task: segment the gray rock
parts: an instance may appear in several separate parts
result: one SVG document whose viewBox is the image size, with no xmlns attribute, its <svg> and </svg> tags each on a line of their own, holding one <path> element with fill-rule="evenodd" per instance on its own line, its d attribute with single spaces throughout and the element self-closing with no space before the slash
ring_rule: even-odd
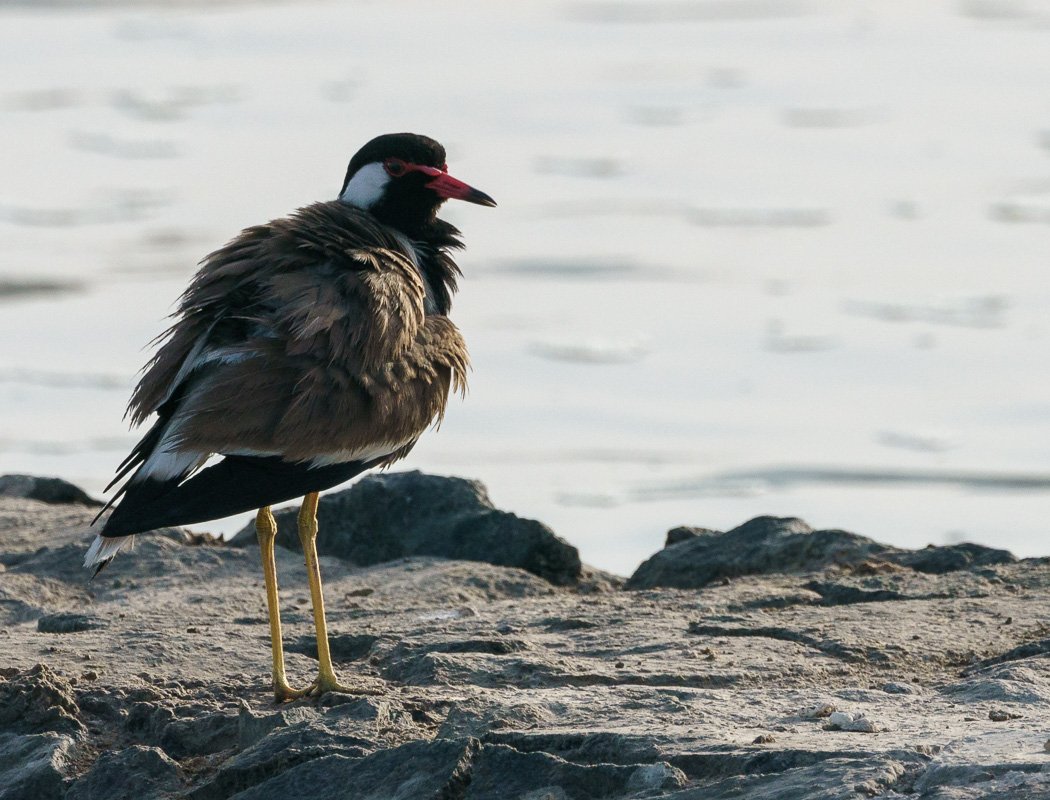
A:
<svg viewBox="0 0 1050 800">
<path fill-rule="evenodd" d="M 482 483 L 460 478 L 429 475 L 414 472 L 368 475 L 346 491 L 323 497 L 318 506 L 318 520 L 322 534 L 316 542 L 320 554 L 339 556 L 363 567 L 411 556 L 431 556 L 478 561 L 523 569 L 558 585 L 574 585 L 582 574 L 578 551 L 538 521 L 520 518 L 493 506 Z M 276 514 L 279 546 L 299 550 L 295 509 Z M 247 546 L 257 541 L 253 523 L 248 525 L 230 543 L 236 546 Z"/>
<path fill-rule="evenodd" d="M 688 780 L 683 771 L 665 762 L 658 762 L 636 768 L 628 781 L 626 788 L 629 792 L 648 792 L 665 791 L 680 788 L 686 785 Z"/>
<path fill-rule="evenodd" d="M 238 749 L 243 751 L 251 747 L 276 728 L 281 727 L 287 727 L 295 724 L 320 718 L 320 711 L 306 706 L 299 706 L 282 709 L 272 714 L 259 714 L 252 712 L 246 705 L 241 708 L 238 718 Z"/>
<path fill-rule="evenodd" d="M 757 517 L 723 534 L 692 537 L 666 547 L 638 567 L 625 586 L 629 589 L 645 589 L 658 587 L 699 588 L 718 580 L 751 574 L 814 571 L 833 564 L 859 563 L 889 548 L 864 537 L 842 531 L 815 531 L 799 518 Z"/>
<path fill-rule="evenodd" d="M 179 718 L 168 703 L 139 702 L 133 706 L 127 720 L 127 730 L 146 743 L 159 747 L 172 758 L 179 759 L 194 755 L 208 755 L 235 747 L 238 740 L 238 716 L 222 712 L 214 712 Z M 176 709 L 182 714 L 187 714 L 193 709 L 181 706 Z"/>
<path fill-rule="evenodd" d="M 828 606 L 846 605 L 858 603 L 916 599 L 930 599 L 935 596 L 927 594 L 911 595 L 893 589 L 881 588 L 868 589 L 836 581 L 812 581 L 807 583 L 802 587 L 820 595 L 822 604 Z"/>
<path fill-rule="evenodd" d="M 668 530 L 666 536 L 665 543 L 665 547 L 684 541 L 702 536 L 711 536 L 720 535 L 724 532 L 705 528 L 689 526 L 681 526 Z"/>
<path fill-rule="evenodd" d="M 37 631 L 43 633 L 54 633 L 58 634 L 88 631 L 107 627 L 109 623 L 100 617 L 92 615 L 76 613 L 56 613 L 40 617 L 37 622 Z"/>
<path fill-rule="evenodd" d="M 314 709 L 299 707 L 281 711 L 263 718 L 267 722 L 273 722 L 275 727 L 256 742 L 222 764 L 213 777 L 190 793 L 191 800 L 222 800 L 246 791 L 285 773 L 306 762 L 327 757 L 339 757 L 338 765 L 342 765 L 343 761 L 360 759 L 378 748 L 373 741 L 340 732 L 325 724 Z M 285 726 L 281 723 L 303 716 L 303 721 Z M 266 724 L 256 716 L 256 722 Z M 275 796 L 263 794 L 259 797 Z"/>
<path fill-rule="evenodd" d="M 540 800 L 711 800 L 816 800 L 922 796 L 938 800 L 1025 800 L 1047 796 L 1045 709 L 1050 705 L 1050 651 L 1042 623 L 1050 612 L 1050 568 L 1042 558 L 936 575 L 888 562 L 900 552 L 874 544 L 864 561 L 811 574 L 749 575 L 703 591 L 567 592 L 522 569 L 420 556 L 360 569 L 328 570 L 329 625 L 341 678 L 382 692 L 375 696 L 329 695 L 276 705 L 267 686 L 272 657 L 257 553 L 224 547 L 189 547 L 163 536 L 147 537 L 102 580 L 86 584 L 80 566 L 87 509 L 7 499 L 0 517 L 0 589 L 38 609 L 30 618 L 0 626 L 0 787 L 26 797 L 143 796 L 149 800 L 290 796 Z M 300 552 L 279 551 L 289 673 L 300 686 L 317 670 L 303 654 L 314 648 L 308 589 Z M 92 612 L 112 624 L 66 636 L 37 633 L 38 617 L 65 610 Z M 880 733 L 830 732 L 827 727 L 836 710 L 886 725 Z M 667 548 L 714 544 L 729 534 L 700 533 Z M 896 592 L 908 602 L 862 602 L 883 592 Z M 922 693 L 898 694 L 892 681 L 926 686 Z M 816 534 L 799 534 L 798 549 L 820 544 Z M 770 537 L 773 550 L 796 531 Z M 808 555 L 817 562 L 830 555 L 818 549 Z"/>
<path fill-rule="evenodd" d="M 661 763 L 661 750 L 656 745 L 653 736 L 604 731 L 583 733 L 551 733 L 509 730 L 505 731 L 492 731 L 486 734 L 483 740 L 485 744 L 502 744 L 524 753 L 547 752 L 565 760 L 580 764 L 613 764 L 628 766 Z M 529 727 L 535 727 L 539 718 L 534 716 Z M 525 721 L 519 713 L 519 723 Z M 505 715 L 507 710 L 500 709 Z"/>
<path fill-rule="evenodd" d="M 280 800 L 300 796 L 307 786 L 311 800 L 390 800 L 394 798 L 461 798 L 471 796 L 466 793 L 480 746 L 477 740 L 456 740 L 414 741 L 361 758 L 351 758 L 341 755 L 329 755 L 300 764 L 260 784 L 235 795 L 236 800 Z"/>
<path fill-rule="evenodd" d="M 59 478 L 49 478 L 18 474 L 8 474 L 0 476 L 0 497 L 10 497 L 31 499 L 51 504 L 78 504 L 87 506 L 98 507 L 104 504 L 88 496 L 82 489 Z"/>
<path fill-rule="evenodd" d="M 856 800 L 861 797 L 908 791 L 915 776 L 921 769 L 918 757 L 904 762 L 875 756 L 864 759 L 828 758 L 811 765 L 792 767 L 781 765 L 773 770 L 733 776 L 712 781 L 700 781 L 681 791 L 661 796 L 667 800 L 734 800 L 741 797 L 750 800 Z"/>
<path fill-rule="evenodd" d="M 159 745 L 163 750 L 174 758 L 182 758 L 192 755 L 207 755 L 229 749 L 236 745 L 238 734 L 237 718 L 233 715 L 221 712 L 214 712 L 200 717 L 174 720 L 165 727 L 159 741 Z"/>
<path fill-rule="evenodd" d="M 0 733 L 0 800 L 57 800 L 64 795 L 66 788 L 66 774 L 73 754 L 74 742 L 71 737 L 51 732 L 31 735 L 19 735 L 12 733 Z"/>
<path fill-rule="evenodd" d="M 629 589 L 648 589 L 662 587 L 689 589 L 700 588 L 713 582 L 745 575 L 802 573 L 820 571 L 832 566 L 856 567 L 866 564 L 894 564 L 922 572 L 934 574 L 1017 561 L 1009 552 L 971 544 L 933 547 L 912 551 L 893 548 L 857 534 L 839 530 L 814 530 L 799 518 L 757 517 L 730 531 L 720 534 L 701 529 L 676 529 L 668 534 L 668 545 L 639 566 L 625 586 Z M 888 589 L 870 591 L 823 581 L 806 586 L 823 595 L 825 604 L 832 605 L 912 598 Z"/>
<path fill-rule="evenodd" d="M 930 545 L 923 549 L 915 551 L 904 551 L 892 559 L 896 563 L 909 567 L 919 572 L 938 574 L 985 566 L 1013 563 L 1018 560 L 1008 551 L 970 543 L 961 543 L 952 545 L 942 546 Z"/>
<path fill-rule="evenodd" d="M 92 768 L 71 786 L 64 800 L 142 800 L 166 796 L 179 788 L 177 764 L 157 748 L 134 745 L 123 750 L 103 752 Z"/>
<path fill-rule="evenodd" d="M 477 761 L 465 800 L 501 800 L 526 796 L 543 797 L 545 792 L 552 796 L 563 796 L 567 798 L 611 798 L 626 797 L 640 789 L 639 783 L 656 780 L 656 774 L 645 774 L 635 777 L 641 768 L 636 765 L 592 764 L 577 764 L 545 752 L 521 752 L 509 746 L 498 744 L 485 744 Z M 671 772 L 662 775 L 660 788 L 673 788 L 681 785 L 678 777 L 682 772 L 671 767 Z"/>
<path fill-rule="evenodd" d="M 984 798 L 991 800 L 1045 800 L 1050 796 L 1050 786 L 1044 777 L 1034 786 L 1024 780 L 1025 773 L 1040 773 L 1043 765 L 1036 762 L 1029 763 L 975 764 L 934 764 L 924 772 L 915 785 L 915 790 L 923 795 L 941 798 Z M 999 778 L 1011 778 L 1011 786 L 1003 787 Z M 953 787 L 969 790 L 958 794 L 950 792 Z"/>
<path fill-rule="evenodd" d="M 23 672 L 17 673 L 8 680 L 0 681 L 0 730 L 23 733 L 40 733 L 46 731 L 62 733 L 79 733 L 84 730 L 79 718 L 80 712 L 72 687 L 69 682 L 44 665 L 39 664 Z"/>
</svg>

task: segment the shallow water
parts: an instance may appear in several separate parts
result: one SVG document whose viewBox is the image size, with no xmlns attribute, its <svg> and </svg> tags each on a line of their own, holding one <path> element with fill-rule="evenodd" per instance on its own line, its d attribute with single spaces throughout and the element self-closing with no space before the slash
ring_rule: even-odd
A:
<svg viewBox="0 0 1050 800">
<path fill-rule="evenodd" d="M 917 9 L 909 3 L 708 2 L 538 2 L 516 9 L 481 2 L 185 4 L 164 10 L 133 4 L 64 3 L 45 10 L 0 2 L 0 470 L 59 475 L 99 493 L 135 438 L 120 418 L 137 370 L 199 259 L 245 226 L 335 194 L 352 151 L 378 132 L 417 130 L 445 142 L 453 174 L 495 196 L 500 208 L 446 207 L 468 242 L 454 317 L 470 344 L 474 366 L 468 399 L 453 402 L 440 432 L 427 434 L 403 467 L 482 478 L 498 505 L 545 521 L 597 566 L 628 574 L 678 523 L 724 528 L 761 513 L 789 514 L 907 546 L 966 539 L 1043 555 L 1050 509 L 1050 293 L 1045 275 L 1050 263 L 1050 12 L 1043 4 L 988 0 Z M 234 531 L 242 519 L 201 527 Z"/>
</svg>

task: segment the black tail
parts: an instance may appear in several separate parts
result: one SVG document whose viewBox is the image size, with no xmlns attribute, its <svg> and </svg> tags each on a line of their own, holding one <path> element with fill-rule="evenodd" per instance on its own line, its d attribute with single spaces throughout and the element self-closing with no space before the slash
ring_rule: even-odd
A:
<svg viewBox="0 0 1050 800">
<path fill-rule="evenodd" d="M 153 530 L 162 527 L 193 524 L 220 518 L 291 500 L 309 493 L 323 491 L 350 479 L 372 466 L 372 462 L 356 461 L 313 468 L 304 463 L 290 463 L 278 457 L 226 456 L 221 462 L 202 470 L 181 484 L 176 480 L 166 482 L 149 479 L 129 483 L 125 488 L 125 495 L 106 522 L 100 534 L 104 537 L 121 537 Z"/>
</svg>

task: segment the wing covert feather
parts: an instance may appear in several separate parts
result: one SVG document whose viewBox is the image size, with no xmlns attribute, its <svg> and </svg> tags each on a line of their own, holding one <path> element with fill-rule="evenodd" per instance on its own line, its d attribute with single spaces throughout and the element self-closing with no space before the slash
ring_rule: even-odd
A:
<svg viewBox="0 0 1050 800">
<path fill-rule="evenodd" d="M 175 324 L 163 337 L 166 341 L 148 365 L 128 409 L 137 423 L 165 404 L 179 384 L 178 406 L 167 429 L 176 450 L 221 453 L 271 453 L 304 461 L 319 454 L 369 452 L 389 446 L 403 455 L 425 428 L 443 413 L 450 389 L 463 389 L 469 360 L 460 334 L 446 317 L 425 314 L 426 285 L 401 243 L 365 214 L 338 203 L 324 203 L 302 209 L 293 217 L 250 229 L 206 259 L 182 299 Z"/>
</svg>

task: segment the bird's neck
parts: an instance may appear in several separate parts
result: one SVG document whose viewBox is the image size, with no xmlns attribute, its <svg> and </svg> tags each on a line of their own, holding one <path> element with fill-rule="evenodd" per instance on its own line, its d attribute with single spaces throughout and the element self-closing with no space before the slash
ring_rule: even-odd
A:
<svg viewBox="0 0 1050 800">
<path fill-rule="evenodd" d="M 394 229 L 405 245 L 411 248 L 414 260 L 427 286 L 428 313 L 446 315 L 450 312 L 452 298 L 457 288 L 457 280 L 461 272 L 448 251 L 462 248 L 463 244 L 458 237 L 459 231 L 452 225 L 437 218 L 421 226 L 414 228 L 411 234 Z"/>
</svg>

